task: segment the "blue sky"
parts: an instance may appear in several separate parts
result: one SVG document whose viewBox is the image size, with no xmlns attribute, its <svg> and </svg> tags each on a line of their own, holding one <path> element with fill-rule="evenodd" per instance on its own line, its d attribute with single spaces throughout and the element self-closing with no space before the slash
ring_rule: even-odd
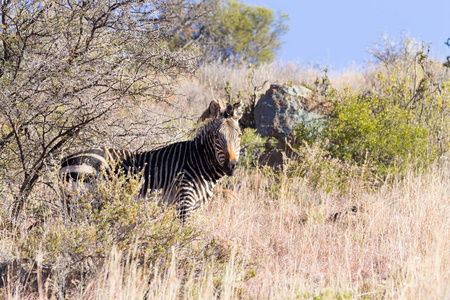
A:
<svg viewBox="0 0 450 300">
<path fill-rule="evenodd" d="M 444 44 L 450 36 L 450 0 L 358 0 L 311 0 L 307 1 L 297 0 L 241 0 L 247 4 L 264 6 L 273 10 L 285 12 L 290 16 L 288 33 L 283 37 L 284 44 L 278 53 L 277 61 L 287 62 L 292 61 L 307 66 L 316 66 L 327 67 L 335 71 L 344 69 L 353 65 L 363 66 L 371 57 L 367 50 L 377 42 L 381 43 L 381 36 L 386 35 L 391 39 L 398 42 L 402 35 L 420 41 L 430 43 L 432 57 L 444 61 L 446 56 L 450 55 L 450 49 Z"/>
</svg>

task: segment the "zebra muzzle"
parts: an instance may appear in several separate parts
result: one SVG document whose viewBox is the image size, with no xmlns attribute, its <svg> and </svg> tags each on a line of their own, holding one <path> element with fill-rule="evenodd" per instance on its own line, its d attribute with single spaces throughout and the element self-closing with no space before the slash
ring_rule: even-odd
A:
<svg viewBox="0 0 450 300">
<path fill-rule="evenodd" d="M 227 160 L 224 165 L 224 170 L 226 175 L 231 176 L 233 175 L 237 165 L 237 161 L 235 160 L 232 161 L 228 160 Z"/>
</svg>

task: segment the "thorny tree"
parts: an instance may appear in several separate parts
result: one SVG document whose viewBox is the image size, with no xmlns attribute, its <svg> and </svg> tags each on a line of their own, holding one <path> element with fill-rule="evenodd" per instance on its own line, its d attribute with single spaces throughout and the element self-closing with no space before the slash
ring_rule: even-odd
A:
<svg viewBox="0 0 450 300">
<path fill-rule="evenodd" d="M 173 9 L 180 10 L 180 2 L 187 10 L 196 3 L 155 0 L 143 1 L 121 0 L 110 1 L 102 0 L 50 0 L 36 1 L 2 0 L 0 16 L 0 173 L 3 183 L 8 183 L 14 192 L 15 200 L 12 212 L 17 216 L 46 167 L 47 162 L 57 155 L 69 141 L 90 137 L 92 126 L 107 118 L 128 101 L 144 97 L 158 101 L 170 93 L 170 89 L 178 75 L 192 72 L 197 63 L 195 57 L 185 49 L 171 51 L 168 46 L 169 36 L 180 29 L 186 23 Z M 188 18 L 196 17 L 189 13 Z"/>
</svg>

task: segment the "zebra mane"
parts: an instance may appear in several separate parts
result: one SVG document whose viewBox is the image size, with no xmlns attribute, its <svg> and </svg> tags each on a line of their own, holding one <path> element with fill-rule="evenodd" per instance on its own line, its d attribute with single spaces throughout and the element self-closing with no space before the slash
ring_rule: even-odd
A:
<svg viewBox="0 0 450 300">
<path fill-rule="evenodd" d="M 212 119 L 201 128 L 199 134 L 193 139 L 201 139 L 202 141 L 209 135 L 213 132 L 217 131 L 217 129 L 221 124 L 223 119 Z"/>
</svg>

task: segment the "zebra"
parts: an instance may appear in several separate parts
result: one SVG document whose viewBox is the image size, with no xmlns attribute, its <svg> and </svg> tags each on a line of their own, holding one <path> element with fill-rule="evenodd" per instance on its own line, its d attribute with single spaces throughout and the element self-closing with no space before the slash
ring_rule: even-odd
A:
<svg viewBox="0 0 450 300">
<path fill-rule="evenodd" d="M 162 148 L 146 152 L 132 152 L 125 150 L 108 149 L 103 147 L 90 149 L 67 156 L 62 159 L 60 165 L 59 176 L 63 183 L 73 183 L 73 190 L 80 182 L 85 188 L 101 177 L 106 177 L 104 173 L 115 173 L 142 174 L 142 185 L 139 196 L 145 198 L 151 191 L 162 190 L 162 201 L 170 205 L 176 205 L 178 217 L 184 224 L 191 216 L 192 212 L 210 199 L 213 193 L 213 189 L 220 179 L 226 175 L 232 176 L 236 168 L 239 159 L 241 131 L 238 120 L 243 116 L 241 103 L 236 103 L 222 110 L 214 99 L 209 106 L 211 120 L 203 126 L 198 135 L 191 140 L 174 143 Z"/>
</svg>

